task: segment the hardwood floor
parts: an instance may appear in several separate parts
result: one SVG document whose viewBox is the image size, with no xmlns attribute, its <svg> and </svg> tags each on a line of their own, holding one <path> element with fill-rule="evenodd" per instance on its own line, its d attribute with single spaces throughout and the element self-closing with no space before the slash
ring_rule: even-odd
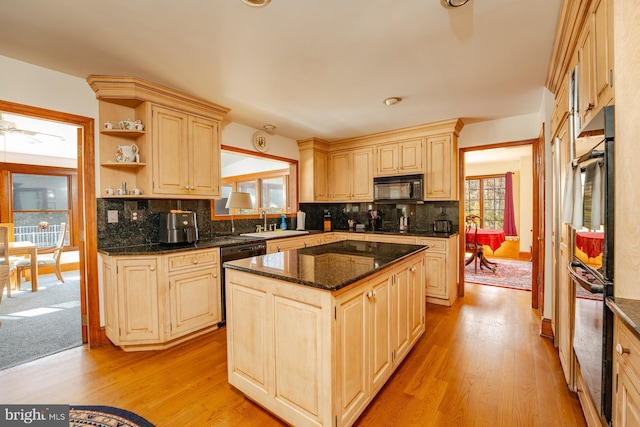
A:
<svg viewBox="0 0 640 427">
<path fill-rule="evenodd" d="M 577 397 L 569 392 L 563 378 L 556 350 L 550 340 L 539 336 L 540 319 L 530 308 L 530 293 L 495 287 L 467 284 L 465 297 L 458 299 L 453 307 L 449 308 L 429 304 L 427 308 L 427 331 L 398 370 L 357 422 L 359 426 L 586 426 Z M 226 381 L 226 345 L 225 328 L 171 349 L 159 352 L 126 353 L 111 345 L 89 351 L 81 347 L 0 372 L 0 403 L 15 403 L 109 405 L 133 411 L 159 426 L 281 426 L 281 422 L 236 391 Z"/>
</svg>

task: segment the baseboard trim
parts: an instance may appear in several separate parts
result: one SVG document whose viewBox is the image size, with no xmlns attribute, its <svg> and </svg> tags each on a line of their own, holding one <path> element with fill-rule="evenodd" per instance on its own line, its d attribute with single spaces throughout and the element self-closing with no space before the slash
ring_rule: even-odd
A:
<svg viewBox="0 0 640 427">
<path fill-rule="evenodd" d="M 554 337 L 552 326 L 551 319 L 543 318 L 541 324 L 541 330 L 540 335 L 543 337 L 553 339 Z"/>
</svg>

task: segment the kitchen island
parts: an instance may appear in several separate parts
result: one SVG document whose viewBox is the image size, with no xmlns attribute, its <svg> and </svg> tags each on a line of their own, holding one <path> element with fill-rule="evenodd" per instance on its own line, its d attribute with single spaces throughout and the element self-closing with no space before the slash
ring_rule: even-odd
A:
<svg viewBox="0 0 640 427">
<path fill-rule="evenodd" d="M 298 426 L 351 426 L 406 356 L 425 330 L 424 252 L 429 246 L 359 241 L 343 241 L 335 243 L 259 256 L 225 263 L 226 275 L 228 381 L 248 397 L 290 424 Z"/>
</svg>

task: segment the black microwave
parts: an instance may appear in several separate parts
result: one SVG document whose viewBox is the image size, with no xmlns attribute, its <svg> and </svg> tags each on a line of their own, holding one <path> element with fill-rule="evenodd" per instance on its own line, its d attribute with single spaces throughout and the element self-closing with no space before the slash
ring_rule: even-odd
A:
<svg viewBox="0 0 640 427">
<path fill-rule="evenodd" d="M 410 175 L 386 177 L 380 177 L 374 178 L 374 202 L 379 203 L 421 203 L 423 200 L 423 182 L 424 176 L 420 174 Z"/>
</svg>

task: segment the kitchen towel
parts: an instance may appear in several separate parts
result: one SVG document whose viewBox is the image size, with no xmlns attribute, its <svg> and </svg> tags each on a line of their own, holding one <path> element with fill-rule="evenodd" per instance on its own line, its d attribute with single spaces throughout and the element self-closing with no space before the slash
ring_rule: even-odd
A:
<svg viewBox="0 0 640 427">
<path fill-rule="evenodd" d="M 297 215 L 296 230 L 304 230 L 305 228 L 306 213 L 298 210 Z"/>
<path fill-rule="evenodd" d="M 602 169 L 600 162 L 596 162 L 586 166 L 584 186 L 583 211 L 584 226 L 592 230 L 599 230 L 602 223 L 602 217 L 603 209 L 602 202 L 603 198 Z"/>
<path fill-rule="evenodd" d="M 575 171 L 572 163 L 570 161 L 565 170 L 564 196 L 563 203 L 562 222 L 566 224 L 571 224 L 573 220 L 573 193 L 574 175 Z"/>
</svg>

